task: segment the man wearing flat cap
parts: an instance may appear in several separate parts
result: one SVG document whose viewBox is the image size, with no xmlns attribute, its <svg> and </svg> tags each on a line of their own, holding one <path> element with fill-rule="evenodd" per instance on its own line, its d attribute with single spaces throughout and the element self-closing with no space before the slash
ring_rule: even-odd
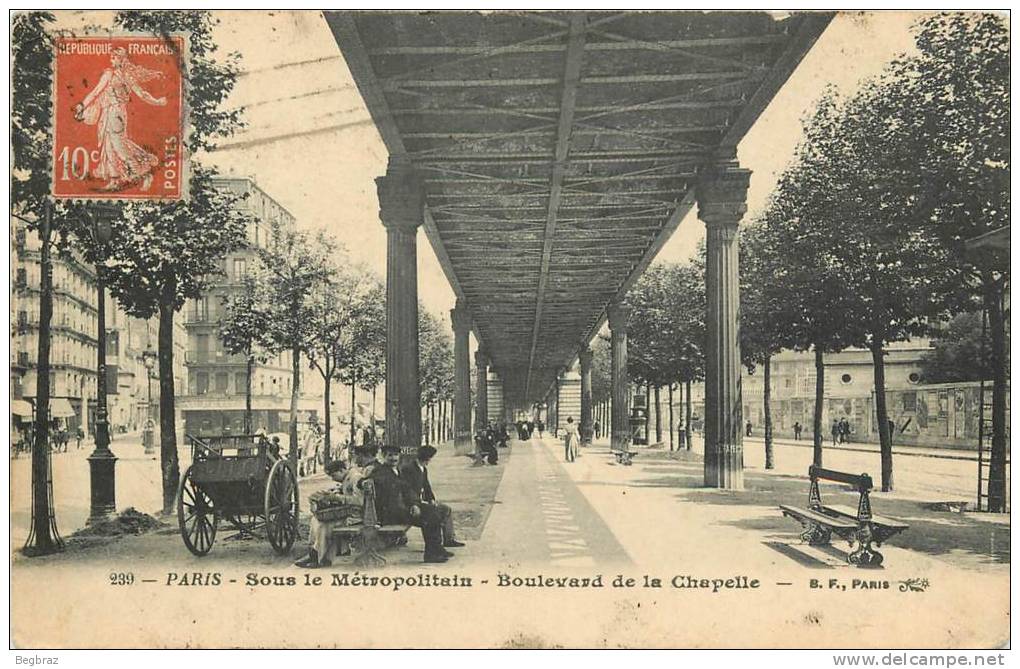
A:
<svg viewBox="0 0 1020 669">
<path fill-rule="evenodd" d="M 332 488 L 312 493 L 309 500 L 313 511 L 310 523 L 310 545 L 308 554 L 294 564 L 304 568 L 328 567 L 337 553 L 346 554 L 350 550 L 343 539 L 334 537 L 333 529 L 338 526 L 359 525 L 363 523 L 364 495 L 361 484 L 362 480 L 370 475 L 376 464 L 377 447 L 372 446 L 361 446 L 354 448 L 355 462 L 347 469 L 339 459 L 326 465 L 326 472 L 338 485 Z"/>
<path fill-rule="evenodd" d="M 376 494 L 376 509 L 379 522 L 384 525 L 393 524 L 405 524 L 417 526 L 421 529 L 425 544 L 424 563 L 443 563 L 452 555 L 442 547 L 442 537 L 441 520 L 435 508 L 419 502 L 405 480 L 401 478 L 398 469 L 401 448 L 395 445 L 383 445 L 382 450 L 385 462 L 374 469 L 370 477 L 374 482 Z"/>
<path fill-rule="evenodd" d="M 409 486 L 415 499 L 423 508 L 430 507 L 434 509 L 441 522 L 443 544 L 444 548 L 465 546 L 456 539 L 453 521 L 452 511 L 450 507 L 437 501 L 429 480 L 428 465 L 437 452 L 434 447 L 425 445 L 418 448 L 415 461 L 407 463 L 400 471 L 400 475 Z"/>
</svg>

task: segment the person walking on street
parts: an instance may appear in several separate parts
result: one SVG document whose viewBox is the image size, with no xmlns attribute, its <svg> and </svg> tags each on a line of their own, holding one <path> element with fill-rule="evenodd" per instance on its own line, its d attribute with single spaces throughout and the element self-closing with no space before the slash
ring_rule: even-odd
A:
<svg viewBox="0 0 1020 669">
<path fill-rule="evenodd" d="M 793 426 L 794 434 L 794 439 L 798 441 L 800 440 L 802 431 L 802 427 L 798 420 Z"/>
<path fill-rule="evenodd" d="M 752 436 L 752 426 L 753 428 L 751 421 L 748 420 L 746 423 L 745 430 L 745 435 L 748 437 Z"/>
<path fill-rule="evenodd" d="M 840 434 L 840 425 L 838 419 L 833 419 L 831 428 L 832 446 L 837 446 Z"/>
<path fill-rule="evenodd" d="M 850 425 L 845 416 L 840 421 L 840 444 L 848 443 L 851 429 Z"/>
<path fill-rule="evenodd" d="M 564 432 L 565 462 L 574 462 L 576 453 L 576 445 L 578 437 L 577 427 L 573 422 L 573 418 L 568 416 Z"/>
</svg>

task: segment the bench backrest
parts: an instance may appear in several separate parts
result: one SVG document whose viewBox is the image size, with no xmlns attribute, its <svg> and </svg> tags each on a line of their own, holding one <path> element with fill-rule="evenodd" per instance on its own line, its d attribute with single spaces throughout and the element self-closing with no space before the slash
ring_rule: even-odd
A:
<svg viewBox="0 0 1020 669">
<path fill-rule="evenodd" d="M 872 518 L 872 513 L 869 493 L 873 488 L 872 478 L 866 473 L 856 475 L 811 465 L 809 469 L 810 484 L 808 505 L 811 510 L 820 511 L 822 507 L 818 483 L 819 479 L 834 481 L 854 486 L 860 494 L 857 519 L 860 522 L 869 522 Z"/>
<path fill-rule="evenodd" d="M 872 490 L 874 486 L 871 477 L 866 473 L 856 475 L 835 470 L 827 469 L 813 465 L 809 467 L 809 476 L 812 480 L 823 479 L 848 484 L 853 486 L 860 492 Z"/>
</svg>

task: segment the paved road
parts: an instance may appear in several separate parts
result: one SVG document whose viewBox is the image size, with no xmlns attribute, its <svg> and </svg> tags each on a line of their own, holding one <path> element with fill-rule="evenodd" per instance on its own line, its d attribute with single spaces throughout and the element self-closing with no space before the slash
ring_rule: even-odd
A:
<svg viewBox="0 0 1020 669">
<path fill-rule="evenodd" d="M 945 452 L 948 457 L 931 457 L 923 453 L 918 454 L 894 453 L 893 465 L 895 496 L 931 502 L 940 501 L 976 501 L 977 475 L 977 460 L 959 459 L 960 451 Z M 881 461 L 878 451 L 862 450 L 858 444 L 854 449 L 826 444 L 823 453 L 823 462 L 826 467 L 857 473 L 865 472 L 871 474 L 876 486 L 880 486 Z M 813 450 L 809 441 L 795 442 L 780 441 L 774 444 L 776 472 L 804 477 L 812 461 Z M 745 467 L 764 471 L 764 440 L 759 438 L 744 438 Z M 694 449 L 700 452 L 702 448 L 700 439 L 695 438 Z"/>
</svg>

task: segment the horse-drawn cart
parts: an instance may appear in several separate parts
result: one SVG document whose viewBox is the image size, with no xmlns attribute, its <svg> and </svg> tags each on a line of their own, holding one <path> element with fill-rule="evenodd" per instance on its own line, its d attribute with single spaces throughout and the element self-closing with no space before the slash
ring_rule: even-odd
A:
<svg viewBox="0 0 1020 669">
<path fill-rule="evenodd" d="M 238 435 L 199 438 L 187 435 L 192 447 L 192 463 L 185 472 L 179 486 L 177 502 L 178 523 L 184 543 L 193 554 L 200 556 L 207 554 L 213 545 L 219 521 L 225 521 L 240 533 L 247 535 L 265 535 L 276 552 L 281 555 L 289 552 L 298 534 L 298 489 L 296 476 L 290 463 L 280 457 L 277 447 L 261 435 Z"/>
</svg>

